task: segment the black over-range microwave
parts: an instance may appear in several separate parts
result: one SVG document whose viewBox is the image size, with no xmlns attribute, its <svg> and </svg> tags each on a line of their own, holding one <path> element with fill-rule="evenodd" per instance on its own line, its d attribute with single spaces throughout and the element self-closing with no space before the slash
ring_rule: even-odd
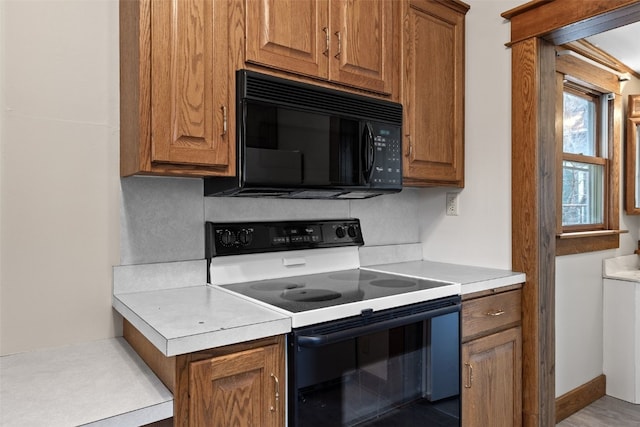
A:
<svg viewBox="0 0 640 427">
<path fill-rule="evenodd" d="M 211 177 L 204 180 L 205 196 L 224 196 L 349 199 L 370 197 L 400 191 L 402 187 L 402 105 L 382 100 L 275 77 L 242 69 L 237 74 L 237 175 L 233 177 Z"/>
</svg>

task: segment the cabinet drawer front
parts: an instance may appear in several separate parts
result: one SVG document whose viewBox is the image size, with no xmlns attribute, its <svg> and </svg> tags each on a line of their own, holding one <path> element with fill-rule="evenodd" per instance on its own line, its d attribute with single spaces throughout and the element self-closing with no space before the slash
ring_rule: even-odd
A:
<svg viewBox="0 0 640 427">
<path fill-rule="evenodd" d="M 467 338 L 491 332 L 521 321 L 521 290 L 512 291 L 465 301 L 463 301 L 462 310 L 462 332 L 463 340 Z"/>
</svg>

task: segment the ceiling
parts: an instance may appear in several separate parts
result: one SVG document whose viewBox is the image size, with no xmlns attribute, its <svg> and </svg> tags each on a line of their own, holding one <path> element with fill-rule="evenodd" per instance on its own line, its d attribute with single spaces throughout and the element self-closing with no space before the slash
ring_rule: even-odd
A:
<svg viewBox="0 0 640 427">
<path fill-rule="evenodd" d="M 640 39 L 640 22 L 637 22 L 586 38 L 587 41 L 609 54 L 640 74 L 640 46 L 638 42 Z"/>
</svg>

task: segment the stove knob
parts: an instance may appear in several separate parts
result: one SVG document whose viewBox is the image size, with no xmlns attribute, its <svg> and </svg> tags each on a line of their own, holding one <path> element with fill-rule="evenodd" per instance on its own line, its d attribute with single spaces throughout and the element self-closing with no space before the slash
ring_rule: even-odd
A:
<svg viewBox="0 0 640 427">
<path fill-rule="evenodd" d="M 227 229 L 222 231 L 220 235 L 220 239 L 221 243 L 225 246 L 229 246 L 233 244 L 235 241 L 235 237 L 234 233 L 230 230 Z"/>
<path fill-rule="evenodd" d="M 345 237 L 345 232 L 344 227 L 340 226 L 338 226 L 335 231 L 336 236 L 339 238 L 341 238 Z"/>
<path fill-rule="evenodd" d="M 245 246 L 249 245 L 252 241 L 252 234 L 251 230 L 243 229 L 239 232 L 238 237 L 238 239 L 240 243 L 244 246 Z"/>
<path fill-rule="evenodd" d="M 352 225 L 348 227 L 347 232 L 349 236 L 349 237 L 354 238 L 357 236 L 357 230 L 355 226 Z"/>
</svg>

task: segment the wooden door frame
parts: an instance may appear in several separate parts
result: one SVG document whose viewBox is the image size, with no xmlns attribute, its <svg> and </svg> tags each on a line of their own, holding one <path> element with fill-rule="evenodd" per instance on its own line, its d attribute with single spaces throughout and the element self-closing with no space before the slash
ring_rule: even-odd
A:
<svg viewBox="0 0 640 427">
<path fill-rule="evenodd" d="M 640 20 L 640 0 L 534 0 L 502 14 L 511 24 L 512 78 L 512 269 L 525 272 L 527 277 L 522 296 L 523 322 L 523 427 L 547 427 L 556 425 L 555 406 L 555 269 L 556 185 L 555 110 L 555 45 L 572 41 Z"/>
</svg>

